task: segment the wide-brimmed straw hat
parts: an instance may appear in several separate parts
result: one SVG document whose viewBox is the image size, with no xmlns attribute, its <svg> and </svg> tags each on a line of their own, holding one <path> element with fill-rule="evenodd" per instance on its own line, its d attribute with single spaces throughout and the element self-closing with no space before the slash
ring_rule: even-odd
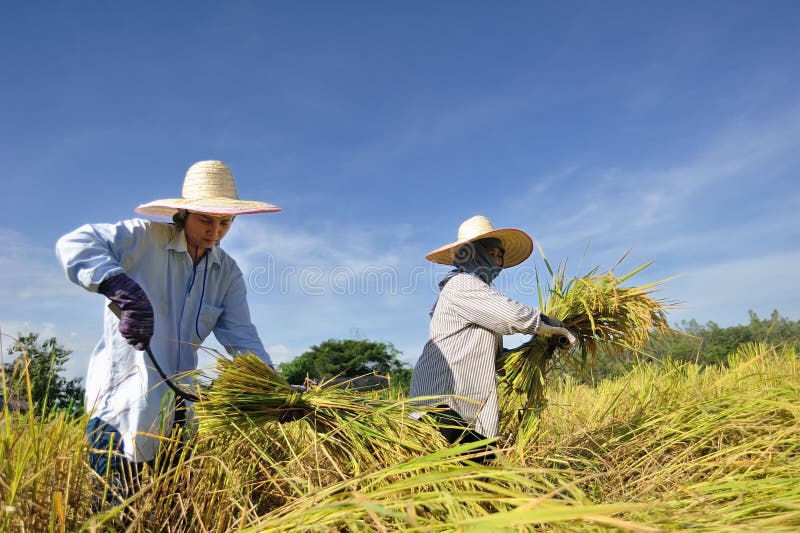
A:
<svg viewBox="0 0 800 533">
<path fill-rule="evenodd" d="M 179 209 L 212 214 L 235 215 L 281 211 L 279 207 L 265 202 L 240 200 L 238 194 L 235 182 L 230 168 L 220 161 L 209 160 L 195 163 L 188 170 L 184 179 L 182 191 L 182 198 L 165 199 L 157 200 L 138 206 L 135 211 L 140 214 L 154 216 L 172 217 Z"/>
<path fill-rule="evenodd" d="M 504 267 L 511 267 L 519 264 L 531 255 L 533 248 L 533 242 L 530 236 L 522 230 L 510 228 L 494 229 L 489 219 L 484 216 L 477 215 L 470 218 L 463 222 L 459 227 L 457 240 L 433 251 L 426 255 L 427 260 L 440 264 L 453 265 L 455 254 L 459 247 L 467 243 L 486 238 L 497 238 L 502 242 L 505 249 L 504 260 Z"/>
</svg>

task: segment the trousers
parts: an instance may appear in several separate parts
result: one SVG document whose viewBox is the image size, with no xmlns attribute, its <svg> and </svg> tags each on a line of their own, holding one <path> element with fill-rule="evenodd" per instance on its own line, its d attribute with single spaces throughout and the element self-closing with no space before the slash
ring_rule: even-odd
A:
<svg viewBox="0 0 800 533">
<path fill-rule="evenodd" d="M 454 410 L 446 405 L 439 405 L 435 411 L 431 411 L 430 414 L 434 419 L 437 427 L 440 432 L 450 444 L 478 442 L 487 438 L 476 431 Z M 471 459 L 474 461 L 483 464 L 495 457 L 494 453 L 487 453 Z M 476 452 L 488 452 L 490 448 L 486 445 L 475 449 Z"/>
<path fill-rule="evenodd" d="M 97 417 L 89 419 L 85 432 L 89 446 L 88 461 L 90 466 L 107 484 L 102 495 L 95 495 L 93 506 L 96 512 L 102 510 L 109 505 L 117 505 L 138 491 L 141 485 L 141 476 L 144 469 L 148 467 L 155 470 L 156 460 L 137 462 L 129 460 L 124 454 L 122 448 L 122 437 L 120 432 L 117 428 Z M 186 410 L 183 398 L 178 397 L 175 403 L 175 411 L 173 419 L 173 434 L 185 424 Z M 180 455 L 182 443 L 170 450 L 174 460 Z"/>
</svg>

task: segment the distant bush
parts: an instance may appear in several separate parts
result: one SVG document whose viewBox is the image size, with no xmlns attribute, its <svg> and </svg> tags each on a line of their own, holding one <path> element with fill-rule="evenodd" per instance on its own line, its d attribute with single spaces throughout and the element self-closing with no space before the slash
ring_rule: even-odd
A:
<svg viewBox="0 0 800 533">
<path fill-rule="evenodd" d="M 692 319 L 675 325 L 676 332 L 670 333 L 657 332 L 652 335 L 646 347 L 638 354 L 628 352 L 617 358 L 598 358 L 598 364 L 591 370 L 590 377 L 594 381 L 623 374 L 636 359 L 667 360 L 696 363 L 701 366 L 718 365 L 727 365 L 728 356 L 744 343 L 763 342 L 800 349 L 800 321 L 793 321 L 783 316 L 775 309 L 768 318 L 759 318 L 755 311 L 748 311 L 750 324 L 727 327 L 720 327 L 717 323 L 710 321 L 703 325 Z"/>
<path fill-rule="evenodd" d="M 404 390 L 408 389 L 411 371 L 398 357 L 401 353 L 390 343 L 351 339 L 330 339 L 312 347 L 306 352 L 287 363 L 279 364 L 280 373 L 291 383 L 302 384 L 306 378 L 315 379 L 327 379 L 337 377 L 350 378 L 375 373 L 392 377 L 392 385 Z"/>
</svg>

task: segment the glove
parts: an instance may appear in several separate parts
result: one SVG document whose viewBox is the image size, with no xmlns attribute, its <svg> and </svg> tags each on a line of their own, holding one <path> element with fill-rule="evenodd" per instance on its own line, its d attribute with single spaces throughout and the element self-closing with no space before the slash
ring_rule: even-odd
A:
<svg viewBox="0 0 800 533">
<path fill-rule="evenodd" d="M 565 324 L 561 320 L 556 319 L 542 313 L 540 315 L 540 321 L 545 324 L 554 327 L 566 328 Z"/>
<path fill-rule="evenodd" d="M 139 351 L 147 348 L 153 335 L 154 325 L 154 314 L 152 306 L 147 296 L 141 287 L 125 273 L 104 280 L 97 290 L 117 305 L 122 311 L 119 321 L 119 331 L 129 344 Z"/>
<path fill-rule="evenodd" d="M 536 332 L 538 334 L 555 336 L 559 336 L 559 344 L 568 349 L 573 347 L 577 342 L 577 340 L 573 333 L 568 330 L 561 321 L 549 317 L 541 313 L 540 318 L 540 325 Z"/>
</svg>

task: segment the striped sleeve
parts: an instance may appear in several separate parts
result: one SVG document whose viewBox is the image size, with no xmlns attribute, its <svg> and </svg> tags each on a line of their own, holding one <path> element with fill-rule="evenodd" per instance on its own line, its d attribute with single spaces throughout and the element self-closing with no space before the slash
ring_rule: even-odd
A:
<svg viewBox="0 0 800 533">
<path fill-rule="evenodd" d="M 466 321 L 503 335 L 509 335 L 517 333 L 532 334 L 539 328 L 540 320 L 540 313 L 538 309 L 526 306 L 507 297 L 473 276 L 468 274 L 454 276 L 443 289 L 443 294 L 450 291 L 458 295 L 451 300 L 454 311 Z"/>
</svg>

